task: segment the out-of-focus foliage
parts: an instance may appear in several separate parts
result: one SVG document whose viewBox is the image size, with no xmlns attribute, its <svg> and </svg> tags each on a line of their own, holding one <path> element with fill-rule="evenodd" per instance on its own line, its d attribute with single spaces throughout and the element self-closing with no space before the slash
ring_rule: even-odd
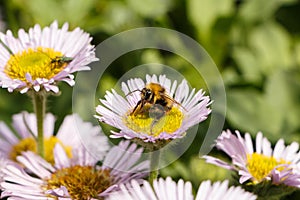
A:
<svg viewBox="0 0 300 200">
<path fill-rule="evenodd" d="M 90 33 L 94 37 L 93 41 L 95 45 L 115 34 L 133 28 L 151 26 L 163 27 L 173 29 L 188 35 L 200 43 L 208 52 L 218 67 L 226 86 L 227 104 L 226 124 L 223 128 L 237 129 L 243 132 L 249 132 L 254 136 L 258 131 L 262 131 L 273 142 L 282 137 L 288 142 L 295 141 L 300 142 L 300 37 L 300 26 L 298 21 L 300 10 L 300 2 L 295 0 L 149 0 L 143 1 L 133 0 L 6 0 L 1 2 L 1 9 L 2 19 L 8 29 L 12 29 L 15 33 L 21 27 L 26 29 L 36 23 L 47 25 L 57 18 L 61 25 L 65 21 L 69 22 L 72 28 L 79 26 Z M 146 49 L 129 53 L 121 57 L 112 64 L 105 73 L 99 85 L 99 98 L 116 83 L 121 76 L 133 67 L 145 63 L 156 62 L 170 66 L 185 76 L 193 87 L 200 88 L 206 88 L 205 82 L 197 80 L 194 76 L 194 68 L 182 58 L 176 55 L 153 49 Z M 24 109 L 31 109 L 29 100 L 26 96 L 17 94 L 9 94 L 5 90 L 0 90 L 0 119 L 9 122 L 12 114 Z M 195 167 L 198 163 L 193 155 L 197 154 L 201 141 L 193 143 L 186 155 L 176 163 L 164 172 L 192 179 L 186 172 L 195 171 Z M 61 120 L 65 114 L 71 112 L 71 95 L 72 89 L 64 85 L 63 94 L 59 97 L 51 97 L 49 110 L 57 115 Z M 214 170 L 208 170 L 203 173 L 211 173 L 211 177 L 215 174 Z M 206 125 L 200 127 L 200 132 L 206 129 Z M 201 135 L 195 139 L 202 140 Z"/>
</svg>

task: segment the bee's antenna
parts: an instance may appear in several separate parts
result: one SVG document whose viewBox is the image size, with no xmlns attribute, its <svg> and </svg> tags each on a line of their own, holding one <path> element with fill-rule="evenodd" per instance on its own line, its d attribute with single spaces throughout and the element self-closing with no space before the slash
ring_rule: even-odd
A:
<svg viewBox="0 0 300 200">
<path fill-rule="evenodd" d="M 129 94 L 130 95 L 133 93 L 138 91 L 141 92 L 141 90 L 137 89 L 135 90 L 134 90 L 130 92 L 126 95 L 125 96 L 126 98 Z"/>
</svg>

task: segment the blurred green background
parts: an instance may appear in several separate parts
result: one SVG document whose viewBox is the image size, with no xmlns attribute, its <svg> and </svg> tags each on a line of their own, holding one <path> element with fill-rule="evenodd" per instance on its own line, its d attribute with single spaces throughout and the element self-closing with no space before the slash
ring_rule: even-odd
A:
<svg viewBox="0 0 300 200">
<path fill-rule="evenodd" d="M 293 141 L 300 142 L 300 37 L 300 1 L 294 0 L 143 0 L 7 0 L 1 0 L 0 4 L 1 18 L 1 31 L 11 30 L 16 34 L 19 28 L 27 29 L 37 23 L 43 26 L 49 25 L 55 18 L 60 23 L 69 22 L 71 28 L 80 27 L 91 34 L 93 38 L 92 42 L 96 45 L 113 35 L 132 28 L 153 26 L 169 28 L 188 35 L 200 43 L 208 52 L 218 67 L 226 87 L 227 105 L 226 121 L 224 127 L 233 130 L 237 129 L 243 132 L 250 132 L 254 137 L 258 131 L 262 131 L 266 137 L 274 143 L 280 138 L 284 138 L 288 144 Z M 198 89 L 206 87 L 204 82 L 193 78 L 194 71 L 187 62 L 175 55 L 152 49 L 148 49 L 129 53 L 121 57 L 113 63 L 113 67 L 105 72 L 99 90 L 98 98 L 103 97 L 105 91 L 114 86 L 120 77 L 134 66 L 150 62 L 157 62 L 173 67 L 187 78 L 191 85 Z M 187 152 L 177 161 L 161 171 L 163 176 L 172 175 L 175 179 L 180 177 L 193 182 L 196 187 L 204 179 L 220 180 L 231 176 L 228 172 L 219 168 L 204 163 L 198 156 L 199 147 L 203 136 L 199 134 Z M 24 110 L 32 111 L 30 99 L 25 95 L 14 93 L 10 94 L 3 88 L 0 92 L 0 119 L 11 124 L 11 115 Z M 72 88 L 64 84 L 60 84 L 62 94 L 58 97 L 49 97 L 48 111 L 54 113 L 57 117 L 56 129 L 65 115 L 72 112 Z M 209 124 L 209 120 L 199 125 L 199 132 L 204 132 Z M 107 135 L 110 128 L 103 126 Z M 288 199 L 297 199 L 296 193 Z M 214 150 L 212 154 L 223 156 Z"/>
</svg>

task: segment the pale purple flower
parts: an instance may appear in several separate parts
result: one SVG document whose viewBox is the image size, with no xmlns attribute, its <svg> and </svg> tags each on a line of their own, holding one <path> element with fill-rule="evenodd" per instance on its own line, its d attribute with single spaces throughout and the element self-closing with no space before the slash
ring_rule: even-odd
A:
<svg viewBox="0 0 300 200">
<path fill-rule="evenodd" d="M 3 170 L 5 182 L 1 182 L 2 193 L 2 197 L 9 197 L 12 199 L 37 199 L 41 200 L 46 199 L 80 199 L 84 200 L 95 199 L 106 196 L 111 192 L 119 189 L 119 185 L 127 182 L 133 179 L 139 179 L 145 176 L 148 169 L 149 162 L 146 161 L 138 162 L 143 151 L 142 147 L 138 149 L 136 144 L 130 144 L 127 140 L 114 147 L 109 151 L 100 165 L 97 164 L 97 160 L 83 148 L 78 148 L 77 153 L 71 160 L 59 144 L 54 148 L 55 164 L 52 165 L 37 155 L 32 152 L 25 152 L 17 158 L 20 163 L 26 167 L 27 171 L 15 164 L 9 165 Z"/>
<path fill-rule="evenodd" d="M 24 94 L 31 89 L 37 92 L 41 90 L 50 91 L 56 93 L 60 92 L 56 82 L 63 81 L 72 86 L 75 84 L 73 72 L 91 69 L 87 65 L 92 62 L 97 60 L 95 57 L 94 47 L 90 43 L 92 39 L 89 35 L 79 28 L 69 31 L 69 27 L 68 23 L 63 24 L 62 28 L 59 28 L 56 20 L 48 27 L 41 28 L 37 23 L 33 28 L 29 29 L 28 33 L 21 29 L 18 32 L 18 38 L 15 38 L 9 29 L 6 34 L 0 33 L 0 39 L 5 45 L 0 44 L 0 86 L 3 88 L 7 88 L 9 92 L 17 90 Z"/>
<path fill-rule="evenodd" d="M 53 162 L 53 149 L 56 143 L 60 143 L 71 156 L 73 147 L 84 146 L 80 135 L 84 135 L 86 141 L 89 141 L 89 149 L 95 153 L 99 158 L 103 158 L 106 152 L 109 148 L 107 137 L 103 133 L 99 126 L 94 126 L 89 122 L 85 122 L 76 114 L 66 116 L 61 124 L 57 133 L 54 132 L 55 119 L 54 115 L 50 113 L 46 113 L 44 120 L 44 125 L 45 151 L 45 158 L 49 161 Z M 36 150 L 36 146 L 35 137 L 37 137 L 37 132 L 36 117 L 34 113 L 21 112 L 21 113 L 13 115 L 12 122 L 13 132 L 4 122 L 0 122 L 0 151 L 5 158 L 15 160 L 18 155 L 23 151 L 32 151 Z"/>
<path fill-rule="evenodd" d="M 121 191 L 114 192 L 109 195 L 107 199 L 110 200 L 168 200 L 235 200 L 252 200 L 256 199 L 256 196 L 250 193 L 245 191 L 241 188 L 232 186 L 228 188 L 228 181 L 218 182 L 211 184 L 210 180 L 202 182 L 195 197 L 192 190 L 192 186 L 190 182 L 184 182 L 181 178 L 177 183 L 169 177 L 165 179 L 161 178 L 153 181 L 153 188 L 148 181 L 144 181 L 142 186 L 137 181 L 133 180 L 128 184 L 124 184 L 120 186 Z"/>
<path fill-rule="evenodd" d="M 299 144 L 295 142 L 287 146 L 284 145 L 284 140 L 282 139 L 278 140 L 273 150 L 271 144 L 267 138 L 263 137 L 263 135 L 260 131 L 256 136 L 256 140 L 253 145 L 250 133 L 246 133 L 243 138 L 237 130 L 233 135 L 229 130 L 221 132 L 223 133 L 216 139 L 216 148 L 223 151 L 232 158 L 232 163 L 227 163 L 217 158 L 210 156 L 204 156 L 207 162 L 230 170 L 237 171 L 240 176 L 239 182 L 242 183 L 249 181 L 255 184 L 261 183 L 263 181 L 271 181 L 274 185 L 282 184 L 295 187 L 300 187 L 300 174 L 299 172 L 300 160 Z"/>
<path fill-rule="evenodd" d="M 146 82 L 139 78 L 131 79 L 121 84 L 123 93 L 124 91 L 125 98 L 113 90 L 110 93 L 108 90 L 104 98 L 99 101 L 103 104 L 96 107 L 98 115 L 94 116 L 100 121 L 106 123 L 119 129 L 119 132 L 112 131 L 111 138 L 123 138 L 130 139 L 137 138 L 142 140 L 145 142 L 154 142 L 158 140 L 168 140 L 183 137 L 189 128 L 205 120 L 211 111 L 208 107 L 211 103 L 210 98 L 204 95 L 202 90 L 197 91 L 194 89 L 190 90 L 187 82 L 184 78 L 181 83 L 177 85 L 177 81 L 173 81 L 173 82 L 164 75 L 157 76 L 155 75 L 146 75 Z M 149 110 L 149 117 L 139 118 L 136 116 L 132 116 L 131 113 L 141 99 L 141 91 L 148 83 L 158 83 L 165 89 L 168 96 L 176 101 L 173 105 L 171 111 L 167 113 L 161 118 L 157 124 L 161 123 L 161 128 L 154 130 L 156 125 L 151 117 L 151 114 Z M 153 133 L 150 127 L 154 124 Z"/>
</svg>

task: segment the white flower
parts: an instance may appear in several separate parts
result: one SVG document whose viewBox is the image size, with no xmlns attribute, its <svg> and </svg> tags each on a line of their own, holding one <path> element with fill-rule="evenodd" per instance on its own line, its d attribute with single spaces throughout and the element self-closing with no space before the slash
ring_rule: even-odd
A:
<svg viewBox="0 0 300 200">
<path fill-rule="evenodd" d="M 81 138 L 82 135 L 86 136 L 85 141 L 89 141 L 89 149 L 101 159 L 109 148 L 107 137 L 102 132 L 101 128 L 98 126 L 93 126 L 90 122 L 85 122 L 76 114 L 66 116 L 57 133 L 54 132 L 55 118 L 51 113 L 45 114 L 44 125 L 45 159 L 52 163 L 54 162 L 53 151 L 54 146 L 58 143 L 62 145 L 70 157 L 72 157 L 72 148 L 84 145 Z M 9 127 L 4 122 L 0 122 L 0 151 L 6 159 L 7 158 L 16 161 L 16 157 L 21 154 L 22 151 L 35 151 L 36 153 L 37 147 L 35 137 L 37 137 L 36 115 L 32 113 L 23 112 L 18 114 L 13 115 L 13 120 L 12 125 L 14 129 L 15 133 L 11 131 Z"/>
<path fill-rule="evenodd" d="M 207 162 L 230 170 L 237 171 L 240 176 L 240 183 L 243 183 L 247 181 L 257 184 L 267 180 L 276 185 L 281 184 L 300 188 L 300 177 L 299 168 L 300 164 L 299 159 L 300 159 L 299 144 L 295 142 L 287 146 L 284 145 L 284 140 L 282 139 L 278 140 L 273 150 L 271 144 L 267 138 L 266 139 L 260 131 L 257 135 L 255 144 L 252 143 L 250 134 L 246 133 L 244 139 L 238 131 L 233 134 L 229 131 L 223 131 L 221 135 L 217 138 L 216 147 L 220 150 L 224 151 L 232 159 L 232 163 L 227 163 L 219 159 L 209 156 L 204 156 Z"/>
<path fill-rule="evenodd" d="M 1 182 L 2 191 L 1 197 L 9 197 L 13 199 L 64 199 L 79 199 L 83 200 L 98 199 L 101 197 L 106 196 L 111 192 L 119 189 L 119 185 L 127 182 L 132 179 L 139 179 L 145 176 L 149 163 L 146 161 L 137 163 L 143 151 L 141 148 L 138 149 L 136 144 L 131 144 L 127 141 L 121 143 L 111 149 L 102 161 L 102 165 L 97 165 L 97 160 L 93 157 L 83 148 L 78 148 L 77 153 L 71 160 L 58 143 L 54 149 L 55 164 L 52 165 L 37 155 L 31 152 L 23 152 L 22 155 L 17 157 L 18 161 L 26 168 L 26 171 L 18 165 L 14 164 L 9 165 L 3 170 L 5 182 Z"/>
<path fill-rule="evenodd" d="M 90 43 L 92 39 L 89 35 L 82 30 L 77 28 L 72 31 L 68 31 L 68 23 L 65 23 L 62 28 L 58 28 L 58 24 L 55 20 L 50 26 L 42 29 L 39 25 L 35 25 L 34 27 L 29 29 L 27 34 L 22 28 L 18 32 L 18 38 L 15 38 L 10 30 L 5 34 L 0 33 L 0 38 L 4 45 L 0 44 L 0 86 L 3 88 L 7 88 L 9 92 L 16 90 L 24 93 L 32 89 L 37 92 L 43 89 L 47 91 L 51 91 L 55 93 L 60 92 L 56 82 L 65 81 L 71 86 L 75 85 L 73 73 L 78 71 L 89 70 L 88 64 L 97 60 L 95 57 L 94 48 Z"/>
<path fill-rule="evenodd" d="M 208 107 L 211 103 L 209 96 L 204 96 L 204 92 L 201 90 L 196 93 L 194 88 L 190 91 L 186 80 L 183 80 L 177 87 L 177 81 L 172 82 L 165 75 L 161 75 L 157 78 L 156 74 L 152 76 L 146 75 L 146 84 L 142 79 L 138 78 L 128 80 L 127 83 L 122 82 L 122 90 L 126 96 L 125 98 L 118 94 L 113 90 L 105 95 L 105 99 L 100 99 L 102 105 L 98 105 L 96 109 L 98 115 L 94 116 L 100 121 L 120 129 L 120 132 L 116 132 L 112 131 L 111 137 L 115 138 L 119 138 L 123 137 L 127 139 L 139 138 L 145 142 L 154 142 L 158 140 L 166 140 L 184 137 L 186 131 L 191 127 L 199 123 L 207 118 L 211 111 Z M 173 99 L 171 109 L 164 114 L 165 115 L 155 122 L 155 117 L 151 116 L 151 109 L 157 106 L 164 107 L 163 103 L 156 103 L 153 105 L 148 105 L 146 102 L 143 108 L 150 110 L 140 114 L 131 114 L 141 99 L 141 92 L 143 88 L 148 87 L 150 83 L 158 83 L 165 91 L 168 100 Z M 158 91 L 159 95 L 166 96 L 162 92 Z"/>
</svg>

